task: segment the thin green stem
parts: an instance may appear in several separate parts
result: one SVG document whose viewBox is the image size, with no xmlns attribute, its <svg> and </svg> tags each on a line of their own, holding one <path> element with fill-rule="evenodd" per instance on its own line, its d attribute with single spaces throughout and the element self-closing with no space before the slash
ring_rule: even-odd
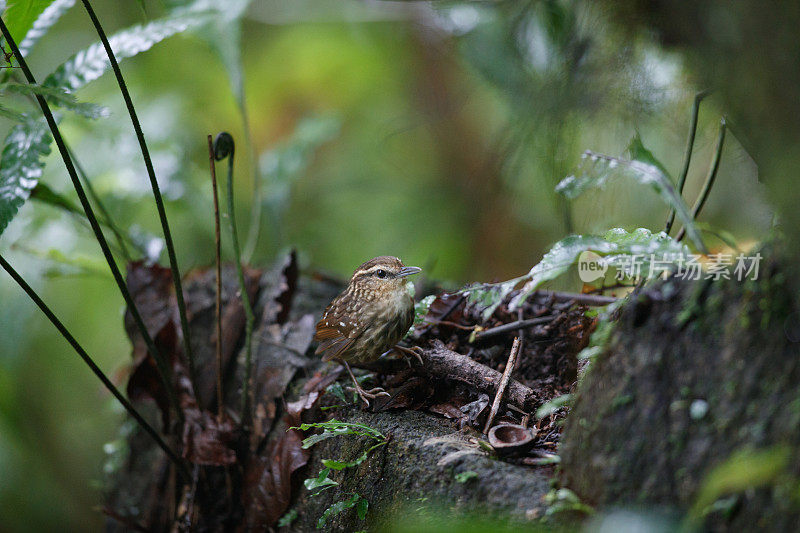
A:
<svg viewBox="0 0 800 533">
<path fill-rule="evenodd" d="M 215 230 L 215 254 L 216 276 L 216 333 L 217 385 L 217 415 L 221 422 L 223 415 L 224 404 L 223 389 L 222 332 L 222 287 L 221 254 L 220 217 L 217 184 L 215 166 L 215 157 L 214 148 L 211 134 L 207 138 L 214 210 Z"/>
<path fill-rule="evenodd" d="M 24 291 L 56 328 L 78 354 L 111 394 L 119 401 L 126 410 L 174 463 L 180 472 L 187 480 L 192 479 L 184 462 L 165 442 L 154 428 L 145 420 L 131 403 L 122 394 L 97 365 L 72 335 L 66 327 L 38 295 L 1 255 L 0 257 L 0 265 Z"/>
<path fill-rule="evenodd" d="M 47 122 L 78 197 L 116 283 L 141 334 L 148 350 L 155 360 L 158 372 L 166 390 L 169 398 L 176 410 L 176 414 L 179 420 L 183 421 L 183 414 L 181 410 L 171 383 L 171 372 L 165 360 L 151 338 L 141 316 L 115 260 L 79 178 L 49 105 L 41 95 L 37 94 L 36 99 Z M 3 20 L 0 17 L 0 31 L 11 48 L 28 83 L 36 85 L 36 81 Z"/>
<path fill-rule="evenodd" d="M 254 315 L 247 290 L 242 263 L 234 206 L 233 171 L 234 166 L 235 144 L 231 135 L 226 132 L 222 132 L 217 136 L 214 147 L 216 160 L 228 159 L 227 196 L 228 220 L 231 233 L 241 297 L 246 319 L 245 324 L 245 369 L 242 392 L 241 407 L 241 419 L 244 426 L 248 419 L 248 402 L 250 402 L 249 393 L 253 390 L 250 384 L 252 361 L 252 340 L 254 320 Z"/>
<path fill-rule="evenodd" d="M 135 110 L 131 97 L 115 56 L 105 33 L 95 13 L 88 0 L 81 0 L 98 34 L 107 54 L 131 119 L 142 154 L 155 200 L 168 254 L 176 297 L 183 336 L 183 345 L 185 356 L 188 362 L 189 374 L 191 382 L 198 405 L 203 405 L 198 386 L 197 371 L 191 347 L 190 333 L 180 275 L 174 246 L 162 198 L 152 162 L 138 117 Z"/>
<path fill-rule="evenodd" d="M 707 176 L 697 200 L 691 211 L 691 218 L 695 220 L 703 208 L 715 181 L 719 168 L 726 132 L 726 118 L 721 118 L 716 148 L 714 156 Z M 685 234 L 685 228 L 682 228 L 676 238 L 677 241 L 681 241 Z"/>
<path fill-rule="evenodd" d="M 244 94 L 239 99 L 239 105 L 242 118 L 245 143 L 249 154 L 250 166 L 253 178 L 253 194 L 249 229 L 242 256 L 244 257 L 246 262 L 250 262 L 259 242 L 263 207 L 261 188 L 262 184 L 252 140 L 249 122 L 249 118 L 244 100 Z"/>
<path fill-rule="evenodd" d="M 677 191 L 678 195 L 682 195 L 685 184 L 687 178 L 693 151 L 697 128 L 700 104 L 703 99 L 708 93 L 704 90 L 695 95 L 692 110 L 689 133 L 685 153 L 683 167 L 678 182 Z M 676 214 L 675 210 L 671 208 L 665 228 L 665 233 L 669 234 L 672 228 Z"/>
</svg>

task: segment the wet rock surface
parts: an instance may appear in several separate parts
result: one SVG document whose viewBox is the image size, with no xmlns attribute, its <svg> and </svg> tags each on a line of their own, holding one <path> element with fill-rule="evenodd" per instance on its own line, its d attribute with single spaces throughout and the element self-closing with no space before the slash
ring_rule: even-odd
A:
<svg viewBox="0 0 800 533">
<path fill-rule="evenodd" d="M 345 412 L 337 413 L 337 420 L 368 425 L 391 437 L 388 444 L 374 450 L 366 461 L 359 466 L 331 473 L 330 477 L 339 482 L 339 486 L 313 497 L 303 488 L 294 508 L 299 515 L 291 527 L 291 531 L 314 531 L 319 518 L 330 505 L 347 497 L 349 493 L 356 492 L 369 501 L 369 511 L 365 521 L 359 521 L 354 508 L 344 511 L 326 523 L 326 531 L 354 531 L 390 528 L 394 517 L 399 513 L 418 513 L 428 509 L 447 512 L 479 511 L 520 520 L 544 514 L 543 496 L 550 490 L 551 468 L 519 466 L 491 458 L 471 439 L 472 434 L 456 430 L 454 423 L 437 416 L 416 411 L 392 411 L 372 413 L 349 407 Z M 368 437 L 349 436 L 331 438 L 312 447 L 312 458 L 305 470 L 306 477 L 316 476 L 323 467 L 321 459 L 354 460 L 374 443 Z M 467 472 L 476 472 L 460 483 L 455 476 Z"/>
<path fill-rule="evenodd" d="M 723 530 L 793 530 L 800 519 L 800 505 L 788 494 L 796 494 L 800 465 L 796 451 L 800 445 L 800 346 L 787 332 L 800 316 L 776 261 L 768 262 L 758 281 L 744 283 L 734 280 L 693 282 L 669 281 L 640 293 L 623 311 L 606 350 L 593 363 L 577 391 L 577 398 L 566 424 L 560 449 L 564 483 L 592 505 L 659 505 L 700 515 L 709 528 Z M 735 482 L 716 493 L 703 488 L 712 472 L 723 464 L 729 469 Z"/>
</svg>

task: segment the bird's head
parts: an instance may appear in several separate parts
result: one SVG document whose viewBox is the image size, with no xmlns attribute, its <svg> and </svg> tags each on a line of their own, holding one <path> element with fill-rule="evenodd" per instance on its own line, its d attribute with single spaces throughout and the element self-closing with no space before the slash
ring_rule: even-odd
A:
<svg viewBox="0 0 800 533">
<path fill-rule="evenodd" d="M 406 267 L 399 258 L 390 256 L 379 256 L 364 263 L 356 269 L 350 280 L 350 288 L 365 294 L 371 293 L 377 298 L 390 296 L 397 291 L 405 291 L 406 277 L 421 272 L 420 267 Z"/>
</svg>

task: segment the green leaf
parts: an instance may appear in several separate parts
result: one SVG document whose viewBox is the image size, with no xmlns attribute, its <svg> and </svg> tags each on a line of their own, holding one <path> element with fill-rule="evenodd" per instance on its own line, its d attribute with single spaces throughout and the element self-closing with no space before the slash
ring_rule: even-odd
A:
<svg viewBox="0 0 800 533">
<path fill-rule="evenodd" d="M 346 462 L 328 459 L 322 460 L 322 464 L 326 467 L 337 471 L 352 467 L 357 466 L 364 462 L 372 451 L 376 448 L 384 445 L 389 441 L 383 441 L 369 448 L 356 459 L 350 462 Z"/>
<path fill-rule="evenodd" d="M 627 149 L 632 160 L 642 162 L 654 166 L 668 178 L 671 182 L 672 179 L 669 173 L 664 166 L 644 145 L 638 132 L 637 132 L 631 140 Z"/>
<path fill-rule="evenodd" d="M 559 276 L 568 270 L 578 259 L 581 253 L 591 251 L 607 258 L 608 262 L 614 263 L 624 256 L 655 256 L 666 261 L 686 258 L 689 254 L 688 248 L 662 232 L 654 233 L 644 228 L 638 228 L 631 233 L 621 228 L 613 228 L 601 236 L 572 235 L 565 238 L 555 244 L 531 270 L 526 276 L 528 280 L 521 290 L 509 303 L 509 310 L 515 310 L 543 283 Z M 641 266 L 640 271 L 641 277 L 647 277 L 650 272 L 650 264 L 646 260 Z M 519 280 L 513 280 L 516 284 Z"/>
<path fill-rule="evenodd" d="M 569 489 L 565 488 L 554 489 L 545 495 L 545 502 L 548 508 L 545 514 L 548 516 L 563 512 L 578 512 L 589 515 L 594 514 L 594 509 L 586 504 L 582 503 L 576 494 Z"/>
<path fill-rule="evenodd" d="M 317 529 L 322 529 L 330 518 L 337 515 L 341 512 L 359 505 L 362 500 L 364 500 L 359 494 L 355 493 L 350 498 L 333 504 L 324 511 L 317 524 Z M 366 517 L 366 507 L 363 512 Z"/>
<path fill-rule="evenodd" d="M 5 23 L 11 35 L 16 42 L 20 42 L 27 34 L 43 11 L 51 4 L 53 0 L 10 0 L 6 9 L 2 16 Z"/>
<path fill-rule="evenodd" d="M 323 465 L 328 468 L 339 471 L 344 469 L 350 466 L 355 466 L 356 463 L 351 463 L 343 462 L 336 460 L 325 459 L 321 461 Z M 366 459 L 366 455 L 363 455 L 364 459 Z"/>
<path fill-rule="evenodd" d="M 766 449 L 758 450 L 745 449 L 734 452 L 730 457 L 711 471 L 704 479 L 689 515 L 689 520 L 699 520 L 705 510 L 721 497 L 741 492 L 746 490 L 769 485 L 775 482 L 778 477 L 787 472 L 787 467 L 792 456 L 792 452 L 787 446 L 777 446 Z"/>
<path fill-rule="evenodd" d="M 735 250 L 740 249 L 736 238 L 731 232 L 715 227 L 710 224 L 703 222 L 696 222 L 697 228 L 702 232 L 716 237 L 722 241 L 726 245 Z"/>
<path fill-rule="evenodd" d="M 5 140 L 0 163 L 0 235 L 4 231 L 41 177 L 44 166 L 44 157 L 50 153 L 50 143 L 52 139 L 43 120 L 35 120 L 29 119 L 24 122 L 13 127 Z"/>
<path fill-rule="evenodd" d="M 352 434 L 364 436 L 368 436 L 376 440 L 385 441 L 386 439 L 382 433 L 368 426 L 360 424 L 341 422 L 335 419 L 326 422 L 318 423 L 305 423 L 289 429 L 299 429 L 303 432 L 313 428 L 320 428 L 324 430 L 321 434 L 316 434 L 304 439 L 302 447 L 306 449 L 321 441 L 335 437 Z"/>
<path fill-rule="evenodd" d="M 361 498 L 358 502 L 356 508 L 357 515 L 360 521 L 365 520 L 369 507 L 369 503 L 367 499 Z"/>
<path fill-rule="evenodd" d="M 298 517 L 298 511 L 295 509 L 291 509 L 282 516 L 277 523 L 277 527 L 281 528 L 290 526 Z"/>
<path fill-rule="evenodd" d="M 49 4 L 34 21 L 31 28 L 27 32 L 24 38 L 19 44 L 19 49 L 23 56 L 26 56 L 41 37 L 45 35 L 50 28 L 55 24 L 66 11 L 74 5 L 75 0 L 50 0 Z"/>
<path fill-rule="evenodd" d="M 0 116 L 6 118 L 15 122 L 22 122 L 27 119 L 27 115 L 12 109 L 7 108 L 0 104 Z"/>
<path fill-rule="evenodd" d="M 329 478 L 330 468 L 325 468 L 319 472 L 318 477 L 314 478 L 309 478 L 304 481 L 304 486 L 310 491 L 314 492 L 314 496 L 327 489 L 337 485 L 339 483 Z"/>
<path fill-rule="evenodd" d="M 559 409 L 571 401 L 571 394 L 564 394 L 545 403 L 537 409 L 535 416 L 540 419 L 555 413 Z"/>
<path fill-rule="evenodd" d="M 27 247 L 23 244 L 15 244 L 15 248 L 19 249 L 34 256 L 46 261 L 50 264 L 47 269 L 43 272 L 43 276 L 50 278 L 78 275 L 88 275 L 105 277 L 109 275 L 106 263 L 95 256 L 91 256 L 80 254 L 72 254 L 66 255 L 62 251 L 55 248 L 43 251 Z"/>
<path fill-rule="evenodd" d="M 616 322 L 613 318 L 615 312 L 626 300 L 621 298 L 616 301 L 603 308 L 596 308 L 596 325 L 590 337 L 589 344 L 576 356 L 580 360 L 592 360 L 602 353 L 608 343 L 615 326 Z"/>
<path fill-rule="evenodd" d="M 497 308 L 514 289 L 525 277 L 512 279 L 498 284 L 477 284 L 470 287 L 463 292 L 467 295 L 467 300 L 468 304 L 472 305 L 477 309 L 482 309 L 482 315 L 484 320 L 488 320 Z"/>
<path fill-rule="evenodd" d="M 579 176 L 572 175 L 565 178 L 554 189 L 568 198 L 573 199 L 590 189 L 604 187 L 608 180 L 621 175 L 627 176 L 642 184 L 651 186 L 668 206 L 672 207 L 685 227 L 688 236 L 699 251 L 706 253 L 707 249 L 696 227 L 689 209 L 674 187 L 671 179 L 661 163 L 644 146 L 638 134 L 632 138 L 628 148 L 631 160 L 586 151 L 583 155 L 583 162 L 580 168 L 581 172 Z"/>
<path fill-rule="evenodd" d="M 289 429 L 299 429 L 303 431 L 306 431 L 313 428 L 318 428 L 335 430 L 336 429 L 351 429 L 357 432 L 357 434 L 368 435 L 376 438 L 385 439 L 384 435 L 379 431 L 366 425 L 339 421 L 335 419 L 329 420 L 331 421 L 315 423 L 304 423 L 297 427 L 293 427 Z"/>
<path fill-rule="evenodd" d="M 82 216 L 84 215 L 84 211 L 66 197 L 54 191 L 48 186 L 40 181 L 31 192 L 30 198 L 64 210 L 70 213 Z"/>
<path fill-rule="evenodd" d="M 412 328 L 417 325 L 423 322 L 425 317 L 427 314 L 430 306 L 437 297 L 434 295 L 430 295 L 423 298 L 418 302 L 415 303 L 415 316 Z"/>
<path fill-rule="evenodd" d="M 39 182 L 31 192 L 30 199 L 35 200 L 53 206 L 81 219 L 85 219 L 85 214 L 83 209 L 64 196 L 54 191 L 44 183 Z M 145 249 L 140 248 L 138 243 L 134 241 L 130 235 L 126 235 L 120 230 L 114 226 L 113 221 L 108 218 L 106 212 L 101 210 L 97 214 L 99 223 L 112 230 L 117 236 L 120 242 L 125 240 L 145 256 Z"/>
<path fill-rule="evenodd" d="M 134 56 L 149 49 L 166 38 L 209 21 L 217 11 L 199 11 L 157 20 L 144 25 L 137 25 L 109 37 L 109 42 L 118 61 Z M 101 76 L 111 65 L 102 43 L 97 42 L 76 54 L 60 66 L 43 81 L 42 85 L 48 87 L 62 87 L 71 93 Z"/>
<path fill-rule="evenodd" d="M 302 445 L 302 449 L 307 449 L 319 442 L 335 437 L 349 434 L 353 434 L 356 432 L 346 429 L 340 430 L 326 430 L 319 434 L 315 434 L 310 436 L 303 440 Z"/>
<path fill-rule="evenodd" d="M 52 139 L 44 122 L 29 119 L 13 128 L 5 140 L 0 165 L 0 234 L 16 214 L 41 176 L 44 165 L 43 156 L 49 154 Z M 41 87 L 30 90 L 49 91 L 48 98 L 60 98 L 61 105 L 72 106 L 72 110 L 92 114 L 98 107 L 74 102 L 66 94 L 74 91 L 103 74 L 111 64 L 101 43 L 96 43 L 76 54 L 47 77 Z M 142 26 L 136 26 L 111 36 L 109 40 L 118 60 L 130 57 L 148 49 L 165 38 L 208 21 L 217 10 L 195 12 L 177 17 L 158 20 Z M 51 2 L 33 2 L 18 2 L 18 13 L 4 16 L 8 24 L 10 15 L 15 22 L 18 33 L 25 33 L 36 18 Z M 25 17 L 30 17 L 30 22 L 24 22 Z"/>
<path fill-rule="evenodd" d="M 477 479 L 479 476 L 477 472 L 471 471 L 465 471 L 455 475 L 455 480 L 459 483 L 463 484 L 473 479 Z"/>
<path fill-rule="evenodd" d="M 336 382 L 326 388 L 325 392 L 334 396 L 346 404 L 351 403 L 345 395 L 344 389 L 340 383 Z"/>
<path fill-rule="evenodd" d="M 518 295 L 513 298 L 509 305 L 509 309 L 515 309 L 524 303 L 525 299 L 543 283 L 556 278 L 565 272 L 576 261 L 582 252 L 589 250 L 599 253 L 608 253 L 616 251 L 617 247 L 601 237 L 595 236 L 572 235 L 565 238 L 555 244 L 530 271 L 527 276 L 529 279 Z"/>
<path fill-rule="evenodd" d="M 87 118 L 94 119 L 107 117 L 109 112 L 106 107 L 95 104 L 78 102 L 75 96 L 64 89 L 59 87 L 49 87 L 33 84 L 27 84 L 9 83 L 0 87 L 4 90 L 20 94 L 38 94 L 45 97 L 51 105 L 58 106 L 81 115 Z"/>
</svg>

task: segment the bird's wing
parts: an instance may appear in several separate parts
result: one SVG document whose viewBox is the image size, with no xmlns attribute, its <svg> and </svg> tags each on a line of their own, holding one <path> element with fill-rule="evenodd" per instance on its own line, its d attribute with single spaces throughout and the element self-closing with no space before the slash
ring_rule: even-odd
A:
<svg viewBox="0 0 800 533">
<path fill-rule="evenodd" d="M 340 309 L 335 300 L 326 310 L 321 320 L 317 323 L 314 339 L 320 342 L 315 354 L 323 354 L 323 360 L 327 361 L 341 357 L 367 328 L 369 324 L 361 318 L 354 318 L 345 316 L 345 312 Z"/>
<path fill-rule="evenodd" d="M 323 342 L 319 346 L 316 352 L 318 354 L 323 353 L 322 361 L 329 361 L 333 359 L 338 359 L 355 341 L 355 339 L 349 339 L 345 337 L 338 337 L 338 338 Z"/>
</svg>

